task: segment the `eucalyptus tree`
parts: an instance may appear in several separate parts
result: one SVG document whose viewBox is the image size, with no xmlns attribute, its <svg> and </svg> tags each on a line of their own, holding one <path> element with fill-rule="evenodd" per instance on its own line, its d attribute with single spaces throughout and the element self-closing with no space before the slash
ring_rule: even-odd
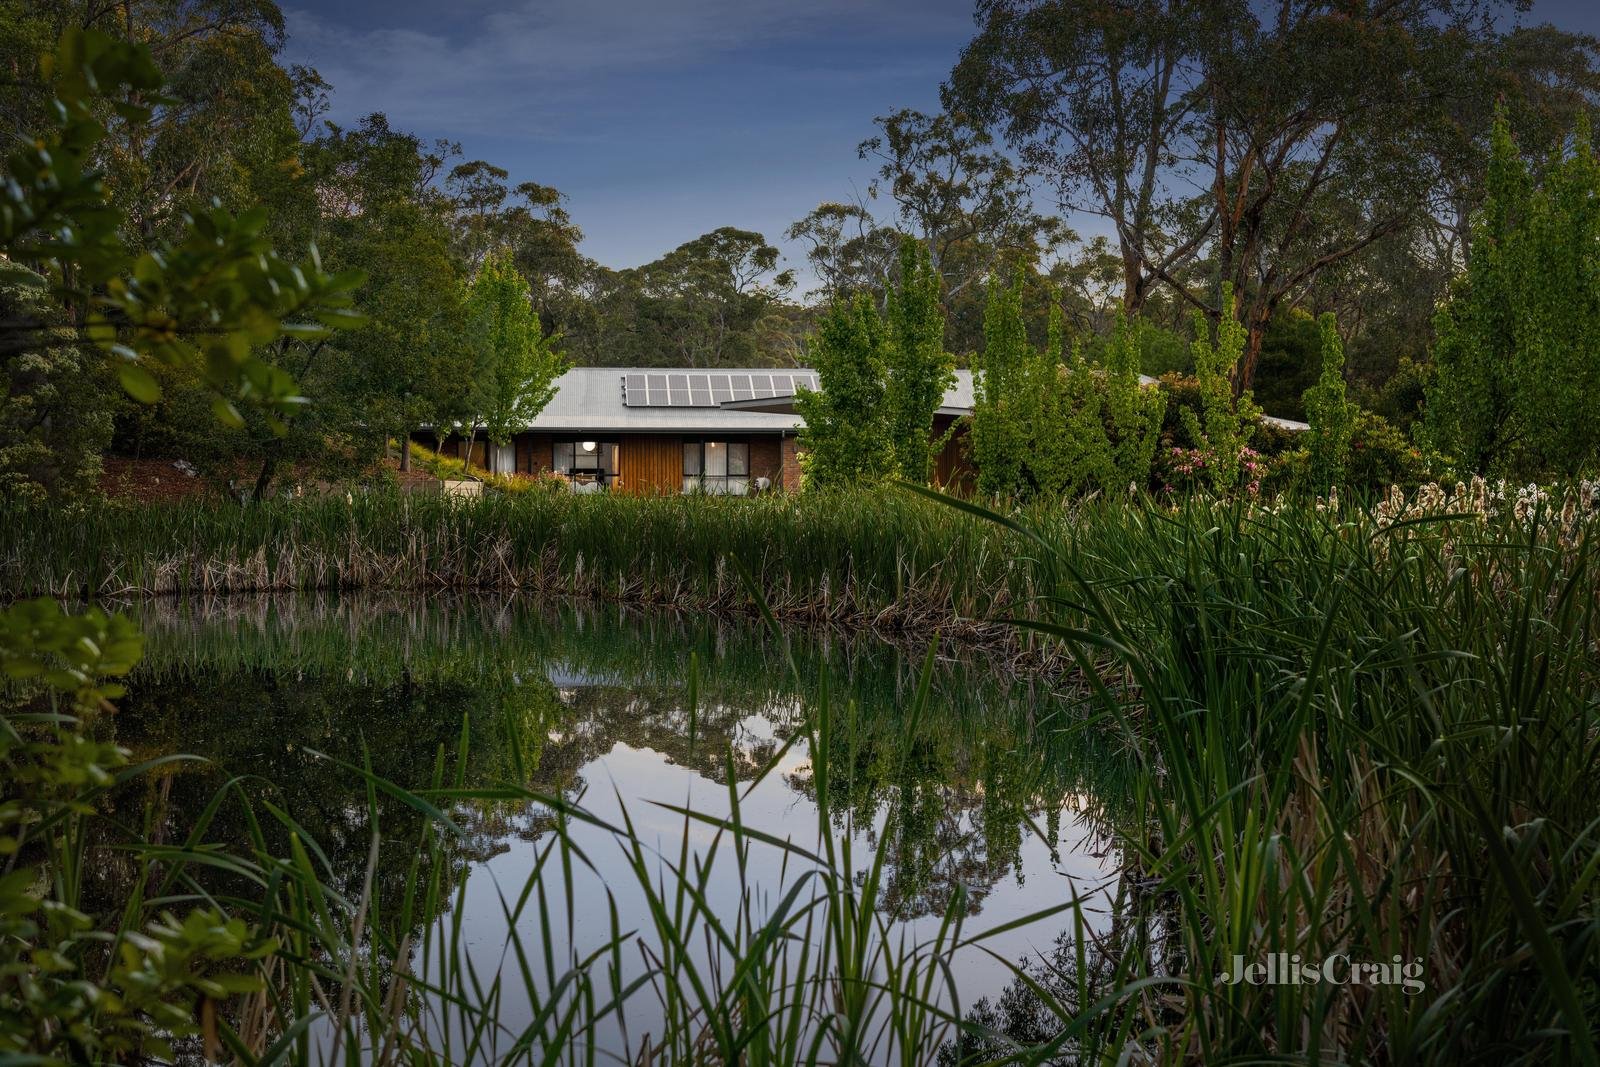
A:
<svg viewBox="0 0 1600 1067">
<path fill-rule="evenodd" d="M 902 236 L 894 227 L 881 224 L 863 204 L 825 201 L 787 229 L 786 238 L 806 244 L 806 254 L 820 287 L 806 293 L 807 297 L 832 301 L 856 292 L 885 292 L 890 282 Z"/>
<path fill-rule="evenodd" d="M 1472 182 L 1446 179 L 1469 174 L 1482 127 L 1465 122 L 1514 66 L 1506 57 L 1520 39 L 1496 20 L 1518 8 L 1509 0 L 1418 0 L 1378 5 L 1352 5 L 1330 0 L 1278 5 L 1254 0 L 1114 0 L 990 0 L 980 7 L 980 32 L 964 52 L 946 88 L 947 103 L 1000 130 L 1029 165 L 1052 181 L 1064 206 L 1102 216 L 1113 226 L 1124 273 L 1124 306 L 1138 312 L 1158 285 L 1206 314 L 1214 331 L 1225 312 L 1222 290 L 1230 285 L 1246 339 L 1232 385 L 1239 394 L 1250 387 L 1266 329 L 1277 310 L 1303 300 L 1321 274 L 1366 255 L 1387 240 L 1411 241 L 1437 224 L 1442 188 L 1469 189 Z M 1548 49 L 1549 66 L 1523 61 L 1522 87 L 1548 101 L 1538 69 L 1579 75 L 1562 98 L 1582 100 L 1592 76 L 1592 41 L 1548 30 L 1544 35 L 1572 47 Z"/>
<path fill-rule="evenodd" d="M 1061 206 L 1071 213 L 1103 217 L 1112 227 L 1122 270 L 1124 309 L 1138 315 L 1155 286 L 1178 273 L 1199 255 L 1216 222 L 1207 212 L 1195 215 L 1185 208 L 1195 191 L 1184 149 L 1196 139 L 1204 103 L 1195 56 L 1215 5 L 1179 0 L 1127 0 L 1110 4 L 1081 0 L 992 0 L 979 6 L 980 31 L 963 52 L 944 91 L 947 104 L 1002 132 L 1031 170 L 1051 184 Z"/>
<path fill-rule="evenodd" d="M 1026 172 L 995 146 L 990 133 L 956 113 L 925 114 L 909 108 L 875 119 L 880 132 L 858 145 L 859 157 L 877 163 L 877 173 L 868 190 L 870 196 L 891 199 L 901 227 L 922 242 L 947 294 L 952 297 L 981 282 L 1004 260 L 1035 253 L 1041 241 L 1051 244 L 1061 222 L 1035 213 Z"/>
<path fill-rule="evenodd" d="M 47 302 L 61 313 L 30 310 L 28 300 L 11 305 L 0 327 L 0 354 L 10 378 L 14 368 L 47 360 L 55 349 L 93 345 L 131 398 L 149 405 L 162 397 L 158 374 L 179 373 L 201 382 L 217 418 L 227 427 L 243 425 L 242 407 L 275 428 L 306 404 L 298 384 L 269 353 L 293 346 L 320 346 L 338 330 L 362 323 L 350 294 L 363 280 L 359 270 L 329 274 L 315 254 L 299 264 L 278 258 L 267 237 L 268 213 L 259 207 L 236 215 L 219 206 L 185 217 L 173 237 L 142 251 L 128 217 L 108 194 L 107 178 L 98 165 L 112 132 L 101 116 L 109 105 L 119 123 L 136 132 L 162 98 L 163 78 L 149 50 L 92 30 L 70 29 L 41 67 L 54 99 L 50 123 L 4 159 L 0 196 L 0 280 L 32 289 L 34 307 Z"/>
<path fill-rule="evenodd" d="M 759 327 L 781 304 L 796 282 L 792 271 L 779 268 L 780 252 L 758 232 L 723 226 L 687 242 L 634 271 L 618 272 L 618 289 L 613 291 L 613 313 L 628 317 L 626 348 L 636 354 L 629 362 L 654 363 L 666 356 L 671 362 L 692 366 L 746 365 L 762 360 L 755 343 Z"/>
</svg>

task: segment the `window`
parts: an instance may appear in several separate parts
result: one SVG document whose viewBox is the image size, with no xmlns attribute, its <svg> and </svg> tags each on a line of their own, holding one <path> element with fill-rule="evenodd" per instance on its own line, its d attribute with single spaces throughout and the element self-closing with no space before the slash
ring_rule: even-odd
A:
<svg viewBox="0 0 1600 1067">
<path fill-rule="evenodd" d="M 690 441 L 683 444 L 683 491 L 735 495 L 746 495 L 749 490 L 749 444 L 744 441 Z"/>
<path fill-rule="evenodd" d="M 592 440 L 556 441 L 552 446 L 552 470 L 568 477 L 576 484 L 593 484 L 603 488 L 609 486 L 617 473 L 617 443 Z"/>
</svg>

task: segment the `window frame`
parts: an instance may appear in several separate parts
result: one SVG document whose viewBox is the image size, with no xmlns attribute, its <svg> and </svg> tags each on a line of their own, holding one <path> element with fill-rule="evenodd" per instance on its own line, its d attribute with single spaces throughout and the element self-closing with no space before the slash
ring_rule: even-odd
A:
<svg viewBox="0 0 1600 1067">
<path fill-rule="evenodd" d="M 603 488 L 610 486 L 620 474 L 617 469 L 620 441 L 614 438 L 608 439 L 596 435 L 553 439 L 550 443 L 550 470 L 570 480 L 576 480 L 575 475 L 593 475 L 595 482 Z M 597 443 L 594 455 L 595 465 L 579 467 L 577 461 L 583 454 L 580 445 L 588 439 Z M 567 450 L 568 464 L 564 469 L 561 465 L 563 448 Z"/>
<path fill-rule="evenodd" d="M 751 439 L 745 437 L 684 437 L 683 442 L 682 480 L 684 493 L 703 492 L 718 495 L 748 496 L 754 488 L 754 479 L 750 472 Z M 710 454 L 707 450 L 721 445 L 723 474 L 708 474 Z M 742 467 L 741 471 L 734 471 L 736 466 Z"/>
</svg>

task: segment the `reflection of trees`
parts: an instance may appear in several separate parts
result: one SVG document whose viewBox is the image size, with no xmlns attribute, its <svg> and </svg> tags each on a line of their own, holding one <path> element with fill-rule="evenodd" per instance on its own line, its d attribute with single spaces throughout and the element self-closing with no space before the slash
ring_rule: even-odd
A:
<svg viewBox="0 0 1600 1067">
<path fill-rule="evenodd" d="M 452 760 L 465 716 L 471 738 L 469 782 L 517 784 L 571 799 L 585 788 L 583 769 L 621 744 L 650 750 L 713 781 L 744 780 L 753 775 L 817 705 L 823 673 L 828 677 L 835 725 L 822 753 L 833 772 L 835 817 L 886 836 L 890 863 L 881 904 L 904 916 L 942 911 L 955 885 L 964 886 L 973 912 L 1001 878 L 1018 872 L 1026 816 L 1044 825 L 1053 841 L 1063 802 L 1110 761 L 1101 753 L 1085 760 L 1080 737 L 1058 742 L 1032 720 L 1036 700 L 980 668 L 942 661 L 915 731 L 907 730 L 922 658 L 882 644 L 796 633 L 789 641 L 798 671 L 792 674 L 779 643 L 758 626 L 719 626 L 703 618 L 557 609 L 516 597 L 385 600 L 321 598 L 236 599 L 142 612 L 150 635 L 149 663 L 135 679 L 118 734 L 143 752 L 188 751 L 213 759 L 224 772 L 252 774 L 248 789 L 269 791 L 324 846 L 341 890 L 358 891 L 370 841 L 365 789 L 358 777 L 308 753 L 313 748 L 359 765 L 367 752 L 376 773 L 407 787 L 425 787 L 439 752 Z M 451 811 L 468 835 L 450 854 L 461 866 L 542 834 L 550 823 L 544 806 L 473 802 Z M 403 877 L 421 827 L 417 812 L 380 798 L 379 816 L 387 839 L 378 877 L 381 890 Z M 164 787 L 163 818 L 175 834 L 211 795 L 222 773 L 185 770 Z M 220 814 L 215 839 L 244 832 Z M 810 774 L 801 771 L 789 783 L 810 796 Z M 691 703 L 690 658 L 697 664 Z"/>
<path fill-rule="evenodd" d="M 1048 952 L 1016 962 L 1027 978 L 1016 978 L 996 997 L 979 999 L 968 1014 L 969 1030 L 939 1051 L 940 1067 L 965 1067 L 1003 1061 L 1024 1049 L 1035 1049 L 1057 1040 L 1067 1024 L 1127 981 L 1130 973 L 1182 975 L 1188 971 L 1187 961 L 1172 955 L 1180 919 L 1174 894 L 1150 894 L 1143 870 L 1125 867 L 1097 906 L 1110 913 L 1110 926 L 1100 933 L 1087 926 L 1081 931 L 1070 928 L 1059 934 Z M 1083 1037 L 1062 1042 L 1058 1052 L 1043 1062 L 1053 1067 L 1104 1062 L 1127 1049 L 1103 1044 L 1106 1035 L 1121 1043 L 1127 1035 L 1103 1027 L 1086 1030 Z M 1165 1022 L 1176 1022 L 1178 1005 L 1175 1001 Z"/>
<path fill-rule="evenodd" d="M 562 711 L 552 686 L 541 678 L 491 694 L 442 672 L 424 680 L 406 674 L 377 686 L 321 673 L 250 671 L 170 672 L 135 678 L 115 722 L 119 740 L 133 749 L 135 760 L 176 751 L 201 757 L 209 763 L 169 765 L 167 772 L 137 780 L 113 801 L 119 812 L 148 810 L 152 839 L 181 842 L 219 789 L 235 776 L 252 810 L 231 799 L 218 806 L 204 839 L 243 849 L 257 826 L 273 854 L 286 855 L 288 830 L 259 804 L 266 800 L 290 815 L 327 859 L 330 886 L 350 896 L 359 896 L 374 827 L 365 780 L 335 761 L 361 766 L 369 760 L 373 773 L 412 790 L 428 787 L 440 752 L 452 769 L 465 717 L 471 739 L 468 781 L 504 780 L 514 760 L 507 720 L 514 722 L 525 765 L 538 766 L 538 746 Z M 383 842 L 374 883 L 379 893 L 398 896 L 416 851 L 424 816 L 386 794 L 378 793 L 374 803 Z M 466 864 L 503 848 L 502 814 L 480 806 L 456 811 L 466 837 L 442 843 L 453 865 L 443 884 L 452 886 Z M 113 900 L 126 889 L 111 883 L 105 887 Z"/>
</svg>

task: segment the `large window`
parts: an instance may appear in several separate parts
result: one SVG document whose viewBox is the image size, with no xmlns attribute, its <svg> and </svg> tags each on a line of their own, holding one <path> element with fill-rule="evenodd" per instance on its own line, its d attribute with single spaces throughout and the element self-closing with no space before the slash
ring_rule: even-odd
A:
<svg viewBox="0 0 1600 1067">
<path fill-rule="evenodd" d="M 687 441 L 683 447 L 683 492 L 699 491 L 718 494 L 745 495 L 749 492 L 749 445 L 743 441 Z"/>
<path fill-rule="evenodd" d="M 577 485 L 594 485 L 604 489 L 612 483 L 617 473 L 617 443 L 594 440 L 554 441 L 552 448 L 552 470 L 568 477 Z"/>
</svg>

